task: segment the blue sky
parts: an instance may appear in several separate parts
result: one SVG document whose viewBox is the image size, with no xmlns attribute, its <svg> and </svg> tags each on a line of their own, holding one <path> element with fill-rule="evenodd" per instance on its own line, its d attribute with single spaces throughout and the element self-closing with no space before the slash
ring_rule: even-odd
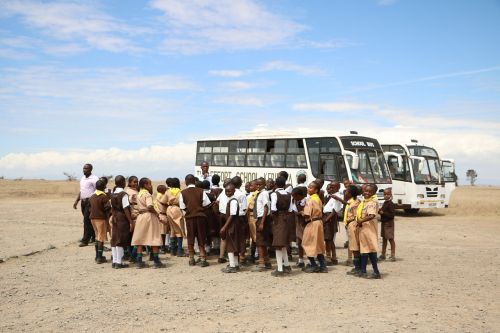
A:
<svg viewBox="0 0 500 333">
<path fill-rule="evenodd" d="M 193 141 L 206 137 L 234 135 L 244 132 L 286 130 L 307 134 L 319 132 L 343 134 L 354 128 L 364 135 L 373 135 L 386 142 L 400 141 L 408 142 L 412 137 L 437 148 L 441 156 L 456 158 L 460 180 L 465 180 L 465 169 L 474 168 L 479 172 L 478 183 L 499 184 L 500 146 L 500 3 L 496 1 L 411 1 L 407 0 L 317 1 L 185 0 L 119 1 L 0 1 L 0 140 L 0 174 L 9 177 L 62 178 L 62 171 L 79 174 L 82 162 L 93 161 L 97 173 L 132 173 L 159 178 L 191 172 L 194 161 Z"/>
</svg>

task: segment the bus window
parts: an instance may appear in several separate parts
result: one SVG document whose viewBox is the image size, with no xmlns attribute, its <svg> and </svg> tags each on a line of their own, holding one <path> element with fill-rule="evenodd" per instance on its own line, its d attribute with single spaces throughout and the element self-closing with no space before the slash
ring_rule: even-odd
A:
<svg viewBox="0 0 500 333">
<path fill-rule="evenodd" d="M 286 167 L 293 168 L 307 168 L 307 166 L 305 154 L 300 154 L 302 155 L 296 154 L 287 154 L 286 159 Z"/>
<path fill-rule="evenodd" d="M 393 179 L 396 180 L 400 180 L 404 181 L 411 182 L 411 176 L 409 168 L 408 159 L 406 156 L 403 156 L 402 161 L 403 161 L 402 165 L 398 165 L 398 161 L 397 157 L 393 156 L 389 156 L 387 163 L 388 163 L 389 169 Z"/>
<path fill-rule="evenodd" d="M 267 140 L 267 143 L 266 152 L 271 153 L 285 153 L 285 150 L 286 140 Z"/>
<path fill-rule="evenodd" d="M 250 167 L 263 167 L 264 165 L 265 155 L 263 154 L 248 154 L 247 157 L 247 161 L 246 165 Z"/>
<path fill-rule="evenodd" d="M 319 161 L 320 143 L 320 139 L 312 138 L 311 139 L 307 139 L 306 144 L 307 142 L 307 148 L 309 156 L 310 166 L 311 171 L 314 177 L 317 178 L 319 173 Z"/>
<path fill-rule="evenodd" d="M 253 141 L 249 141 L 248 149 L 248 153 L 265 153 L 266 151 L 266 140 L 251 140 Z"/>
<path fill-rule="evenodd" d="M 248 142 L 247 140 L 240 140 L 238 141 L 229 141 L 229 153 L 245 153 L 247 152 Z"/>
<path fill-rule="evenodd" d="M 218 154 L 214 154 L 213 156 L 212 165 L 217 166 L 227 166 L 227 155 Z"/>
<path fill-rule="evenodd" d="M 268 167 L 284 167 L 285 165 L 285 155 L 279 154 L 268 154 L 266 155 L 266 159 L 265 166 Z"/>
<path fill-rule="evenodd" d="M 213 143 L 209 141 L 208 142 L 204 141 L 199 141 L 197 147 L 196 164 L 199 165 L 203 162 L 206 161 L 210 164 L 211 164 L 211 160 L 212 156 L 211 157 Z"/>
<path fill-rule="evenodd" d="M 287 143 L 287 153 L 290 154 L 303 154 L 305 153 L 303 141 L 302 139 L 289 139 Z"/>
<path fill-rule="evenodd" d="M 228 166 L 233 167 L 241 167 L 245 166 L 245 155 L 243 154 L 230 154 L 228 157 Z"/>
<path fill-rule="evenodd" d="M 338 171 L 339 177 L 338 181 L 343 181 L 344 179 L 348 179 L 347 169 L 345 164 L 344 157 L 340 155 L 338 155 L 336 156 L 337 160 Z"/>
<path fill-rule="evenodd" d="M 227 153 L 229 149 L 229 142 L 227 141 L 216 141 L 214 142 L 213 153 Z"/>
</svg>

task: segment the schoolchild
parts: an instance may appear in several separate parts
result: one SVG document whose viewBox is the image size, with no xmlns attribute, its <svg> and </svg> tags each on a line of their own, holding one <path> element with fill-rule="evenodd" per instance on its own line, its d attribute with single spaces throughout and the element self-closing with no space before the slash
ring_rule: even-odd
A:
<svg viewBox="0 0 500 333">
<path fill-rule="evenodd" d="M 241 251 L 241 243 L 239 239 L 241 236 L 241 229 L 239 225 L 243 223 L 241 220 L 239 213 L 239 201 L 234 195 L 235 191 L 235 187 L 233 183 L 228 183 L 225 188 L 225 193 L 227 198 L 226 211 L 226 215 L 225 213 L 226 220 L 220 231 L 221 238 L 225 240 L 226 245 L 226 249 L 228 253 L 229 265 L 221 270 L 225 273 L 236 273 L 239 269 L 239 262 L 238 255 Z"/>
<path fill-rule="evenodd" d="M 350 254 L 354 257 L 353 260 L 354 268 L 350 271 L 346 274 L 353 275 L 358 275 L 361 271 L 361 264 L 359 248 L 359 231 L 356 225 L 356 219 L 357 209 L 360 202 L 358 198 L 358 193 L 360 192 L 357 186 L 353 185 L 349 185 L 344 192 L 344 199 L 348 201 L 344 209 L 344 224 L 348 233 L 348 250 Z"/>
<path fill-rule="evenodd" d="M 127 193 L 124 191 L 125 185 L 125 178 L 121 175 L 115 176 L 115 188 L 111 196 L 112 221 L 113 231 L 111 238 L 112 255 L 113 259 L 112 267 L 116 269 L 125 268 L 129 266 L 123 263 L 124 249 L 130 246 L 131 234 L 133 227 L 132 219 L 131 215 L 130 204 Z"/>
<path fill-rule="evenodd" d="M 269 193 L 266 189 L 266 182 L 264 178 L 260 178 L 256 180 L 257 189 L 257 193 L 255 197 L 253 211 L 253 215 L 256 220 L 256 243 L 259 255 L 258 264 L 252 271 L 257 272 L 261 272 L 272 268 L 269 258 L 267 248 L 271 245 L 270 240 L 271 229 L 270 220 L 270 204 Z"/>
<path fill-rule="evenodd" d="M 95 261 L 99 264 L 106 262 L 106 258 L 103 256 L 104 242 L 107 241 L 107 225 L 110 214 L 110 208 L 109 198 L 104 192 L 106 185 L 103 180 L 99 179 L 96 183 L 96 191 L 90 198 L 90 215 L 91 223 L 93 227 L 96 241 L 95 246 Z"/>
<path fill-rule="evenodd" d="M 168 189 L 160 199 L 160 202 L 167 206 L 166 211 L 167 219 L 170 226 L 170 252 L 172 256 L 184 257 L 183 241 L 186 236 L 185 229 L 185 223 L 184 216 L 179 206 L 181 192 L 180 185 L 180 180 L 177 178 L 168 178 L 167 183 Z"/>
<path fill-rule="evenodd" d="M 298 268 L 305 268 L 304 257 L 304 250 L 302 246 L 302 241 L 305 224 L 305 220 L 303 215 L 303 211 L 306 203 L 307 187 L 297 186 L 292 191 L 292 197 L 293 199 L 292 204 L 292 208 L 295 216 L 296 239 L 298 250 L 298 260 L 296 266 Z"/>
<path fill-rule="evenodd" d="M 384 202 L 379 212 L 381 219 L 381 235 L 383 242 L 382 252 L 379 258 L 381 260 L 385 260 L 386 258 L 387 243 L 389 242 L 391 246 L 391 255 L 389 258 L 390 261 L 396 261 L 395 250 L 396 247 L 394 237 L 394 229 L 395 206 L 392 200 L 392 188 L 388 188 L 384 190 Z"/>
<path fill-rule="evenodd" d="M 166 253 L 170 253 L 169 247 L 170 239 L 170 227 L 167 216 L 166 212 L 167 206 L 161 202 L 161 198 L 163 197 L 166 192 L 167 188 L 165 185 L 157 185 L 157 193 L 154 202 L 155 209 L 157 210 L 161 224 L 161 231 L 162 245 L 160 248 L 161 253 L 165 254 Z"/>
</svg>

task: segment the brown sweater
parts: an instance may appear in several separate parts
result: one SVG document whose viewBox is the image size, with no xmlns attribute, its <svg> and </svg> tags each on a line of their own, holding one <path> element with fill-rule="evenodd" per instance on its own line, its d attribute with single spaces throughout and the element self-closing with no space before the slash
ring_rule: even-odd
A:
<svg viewBox="0 0 500 333">
<path fill-rule="evenodd" d="M 110 206 L 109 197 L 105 194 L 98 195 L 94 194 L 93 194 L 90 199 L 90 218 L 93 219 L 107 219 L 108 217 L 108 213 L 111 207 Z"/>
<path fill-rule="evenodd" d="M 203 189 L 194 187 L 189 187 L 181 191 L 182 198 L 185 206 L 186 206 L 185 213 L 185 218 L 188 219 L 198 217 L 206 217 L 203 206 L 203 196 L 204 192 Z"/>
</svg>

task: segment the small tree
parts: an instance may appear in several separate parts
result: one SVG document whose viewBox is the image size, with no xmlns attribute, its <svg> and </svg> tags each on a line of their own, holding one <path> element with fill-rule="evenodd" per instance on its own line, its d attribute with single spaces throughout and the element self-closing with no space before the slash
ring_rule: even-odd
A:
<svg viewBox="0 0 500 333">
<path fill-rule="evenodd" d="M 68 173 L 67 172 L 63 172 L 63 174 L 67 177 L 67 181 L 76 181 L 76 176 Z"/>
<path fill-rule="evenodd" d="M 467 178 L 470 182 L 471 186 L 474 186 L 476 179 L 478 175 L 476 171 L 473 169 L 469 169 L 468 171 L 467 169 L 466 176 Z"/>
</svg>

